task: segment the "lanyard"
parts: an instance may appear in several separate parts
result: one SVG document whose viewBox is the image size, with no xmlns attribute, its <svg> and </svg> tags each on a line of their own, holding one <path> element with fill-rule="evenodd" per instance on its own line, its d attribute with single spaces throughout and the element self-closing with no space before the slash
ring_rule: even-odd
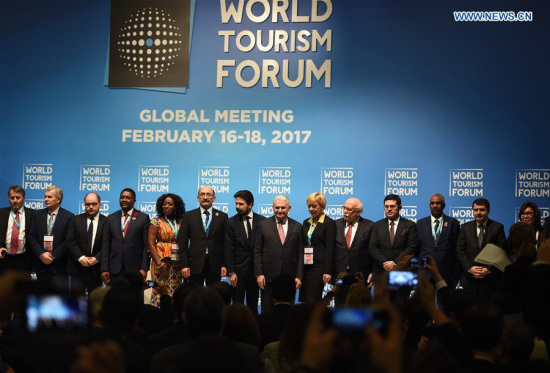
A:
<svg viewBox="0 0 550 373">
<path fill-rule="evenodd" d="M 308 242 L 310 246 L 311 244 L 311 240 L 313 232 L 317 224 L 313 223 L 313 220 L 311 220 L 311 224 L 307 234 L 308 238 Z"/>
<path fill-rule="evenodd" d="M 21 222 L 16 220 L 16 217 L 14 213 L 13 214 L 13 210 L 10 210 L 10 214 L 14 222 L 17 226 L 19 228 L 21 228 Z"/>
<path fill-rule="evenodd" d="M 49 221 L 48 228 L 48 235 L 51 235 L 51 233 L 53 229 L 56 219 L 58 214 L 54 214 L 54 216 L 52 220 L 50 214 L 48 214 L 48 220 L 50 220 L 51 218 L 51 221 Z"/>
<path fill-rule="evenodd" d="M 130 219 L 131 219 L 131 215 L 128 215 L 127 219 L 126 217 L 126 221 L 124 221 L 125 216 L 123 215 L 121 219 L 121 231 L 123 236 L 124 236 L 124 232 L 129 223 Z"/>
<path fill-rule="evenodd" d="M 441 231 L 441 230 L 443 223 L 442 218 L 440 221 L 439 219 L 439 224 L 436 231 L 435 228 L 432 224 L 433 237 L 435 241 L 438 235 Z"/>
<path fill-rule="evenodd" d="M 176 220 L 174 219 L 172 223 L 169 219 L 165 218 L 165 219 L 168 223 L 173 231 L 175 235 L 175 239 L 177 240 L 178 236 L 178 228 Z"/>
</svg>

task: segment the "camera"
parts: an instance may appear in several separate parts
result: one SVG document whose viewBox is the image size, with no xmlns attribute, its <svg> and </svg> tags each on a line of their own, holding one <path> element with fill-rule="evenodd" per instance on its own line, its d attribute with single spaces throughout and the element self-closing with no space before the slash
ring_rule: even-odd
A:
<svg viewBox="0 0 550 373">
<path fill-rule="evenodd" d="M 36 332 L 50 330 L 58 330 L 79 329 L 86 328 L 88 324 L 87 299 L 83 296 L 65 296 L 57 294 L 32 294 L 27 297 L 26 310 L 26 319 L 27 329 L 31 332 Z"/>
<path fill-rule="evenodd" d="M 418 274 L 413 272 L 407 271 L 390 271 L 388 279 L 388 289 L 394 289 L 407 288 L 416 289 L 418 284 Z"/>
<path fill-rule="evenodd" d="M 156 286 L 156 285 L 155 281 L 148 281 L 145 283 L 146 287 L 152 288 Z"/>
<path fill-rule="evenodd" d="M 415 268 L 426 268 L 428 263 L 428 258 L 426 257 L 412 257 L 410 261 L 410 267 Z"/>
<path fill-rule="evenodd" d="M 333 327 L 337 329 L 342 336 L 350 338 L 360 338 L 364 336 L 366 326 L 370 325 L 372 326 L 383 334 L 387 332 L 388 313 L 369 308 L 336 308 L 334 309 L 327 309 L 327 319 L 325 323 L 327 327 Z"/>
</svg>

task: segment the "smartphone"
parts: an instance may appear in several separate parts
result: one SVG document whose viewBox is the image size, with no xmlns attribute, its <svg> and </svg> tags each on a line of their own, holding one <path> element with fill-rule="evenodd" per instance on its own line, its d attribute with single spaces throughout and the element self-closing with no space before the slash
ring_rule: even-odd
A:
<svg viewBox="0 0 550 373">
<path fill-rule="evenodd" d="M 156 286 L 155 282 L 153 281 L 147 281 L 146 284 L 147 287 L 152 288 Z"/>
<path fill-rule="evenodd" d="M 388 289 L 397 289 L 405 287 L 413 289 L 416 289 L 418 284 L 418 274 L 414 272 L 406 271 L 390 271 L 388 279 Z"/>
<path fill-rule="evenodd" d="M 413 257 L 412 259 L 411 257 L 410 266 L 413 268 L 426 268 L 428 263 L 428 258 L 426 257 Z"/>
<path fill-rule="evenodd" d="M 386 312 L 378 311 L 371 308 L 337 308 L 333 309 L 327 309 L 328 315 L 328 319 L 327 326 L 336 328 L 344 337 L 364 337 L 365 329 L 367 325 L 370 325 L 384 334 L 387 329 L 387 324 L 388 318 Z"/>
<path fill-rule="evenodd" d="M 82 329 L 88 327 L 87 299 L 83 296 L 74 296 L 70 297 L 52 294 L 45 294 L 41 295 L 30 295 L 27 297 L 26 310 L 26 318 L 27 330 L 34 332 L 49 330 L 57 330 Z"/>
<path fill-rule="evenodd" d="M 336 279 L 335 281 L 335 285 L 337 285 L 341 286 L 343 283 L 343 279 Z"/>
</svg>

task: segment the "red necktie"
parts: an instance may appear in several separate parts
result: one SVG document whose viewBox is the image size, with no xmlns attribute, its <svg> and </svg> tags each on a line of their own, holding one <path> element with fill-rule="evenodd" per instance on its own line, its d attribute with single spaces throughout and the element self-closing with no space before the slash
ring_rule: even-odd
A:
<svg viewBox="0 0 550 373">
<path fill-rule="evenodd" d="M 281 244 L 284 244 L 285 240 L 285 235 L 283 227 L 283 223 L 281 222 L 279 222 L 278 225 L 278 229 L 279 237 L 281 241 Z"/>
<path fill-rule="evenodd" d="M 15 214 L 15 220 L 13 224 L 11 238 L 10 249 L 10 253 L 13 254 L 17 254 L 17 253 L 19 246 L 19 228 L 18 224 L 20 223 L 19 215 L 19 211 L 18 210 Z"/>
<path fill-rule="evenodd" d="M 351 247 L 351 243 L 352 233 L 353 223 L 349 223 L 348 225 L 348 229 L 345 236 L 346 240 L 347 247 L 348 249 Z"/>
<path fill-rule="evenodd" d="M 127 225 L 127 222 L 129 215 L 128 213 L 125 213 L 124 226 L 124 238 L 128 229 L 129 223 L 129 221 Z"/>
</svg>

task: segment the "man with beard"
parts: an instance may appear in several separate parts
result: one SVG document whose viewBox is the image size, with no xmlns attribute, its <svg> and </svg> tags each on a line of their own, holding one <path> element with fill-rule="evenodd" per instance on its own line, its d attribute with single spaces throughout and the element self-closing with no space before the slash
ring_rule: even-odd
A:
<svg viewBox="0 0 550 373">
<path fill-rule="evenodd" d="M 99 213 L 101 206 L 100 196 L 96 193 L 92 192 L 85 196 L 84 201 L 85 213 L 76 216 L 70 221 L 67 236 L 67 245 L 69 253 L 69 258 L 67 264 L 67 272 L 81 281 L 81 286 L 82 293 L 86 289 L 89 295 L 96 287 L 101 286 L 101 280 L 99 264 L 100 260 L 100 253 L 103 241 L 103 232 L 104 224 L 107 218 L 103 215 Z"/>
<path fill-rule="evenodd" d="M 225 256 L 228 274 L 231 284 L 234 288 L 233 295 L 233 303 L 243 303 L 246 295 L 246 304 L 256 316 L 258 308 L 259 289 L 254 274 L 253 248 L 254 246 L 254 233 L 260 222 L 266 218 L 253 212 L 254 198 L 251 192 L 247 190 L 241 190 L 234 195 L 237 214 L 227 220 L 225 230 Z"/>
</svg>

